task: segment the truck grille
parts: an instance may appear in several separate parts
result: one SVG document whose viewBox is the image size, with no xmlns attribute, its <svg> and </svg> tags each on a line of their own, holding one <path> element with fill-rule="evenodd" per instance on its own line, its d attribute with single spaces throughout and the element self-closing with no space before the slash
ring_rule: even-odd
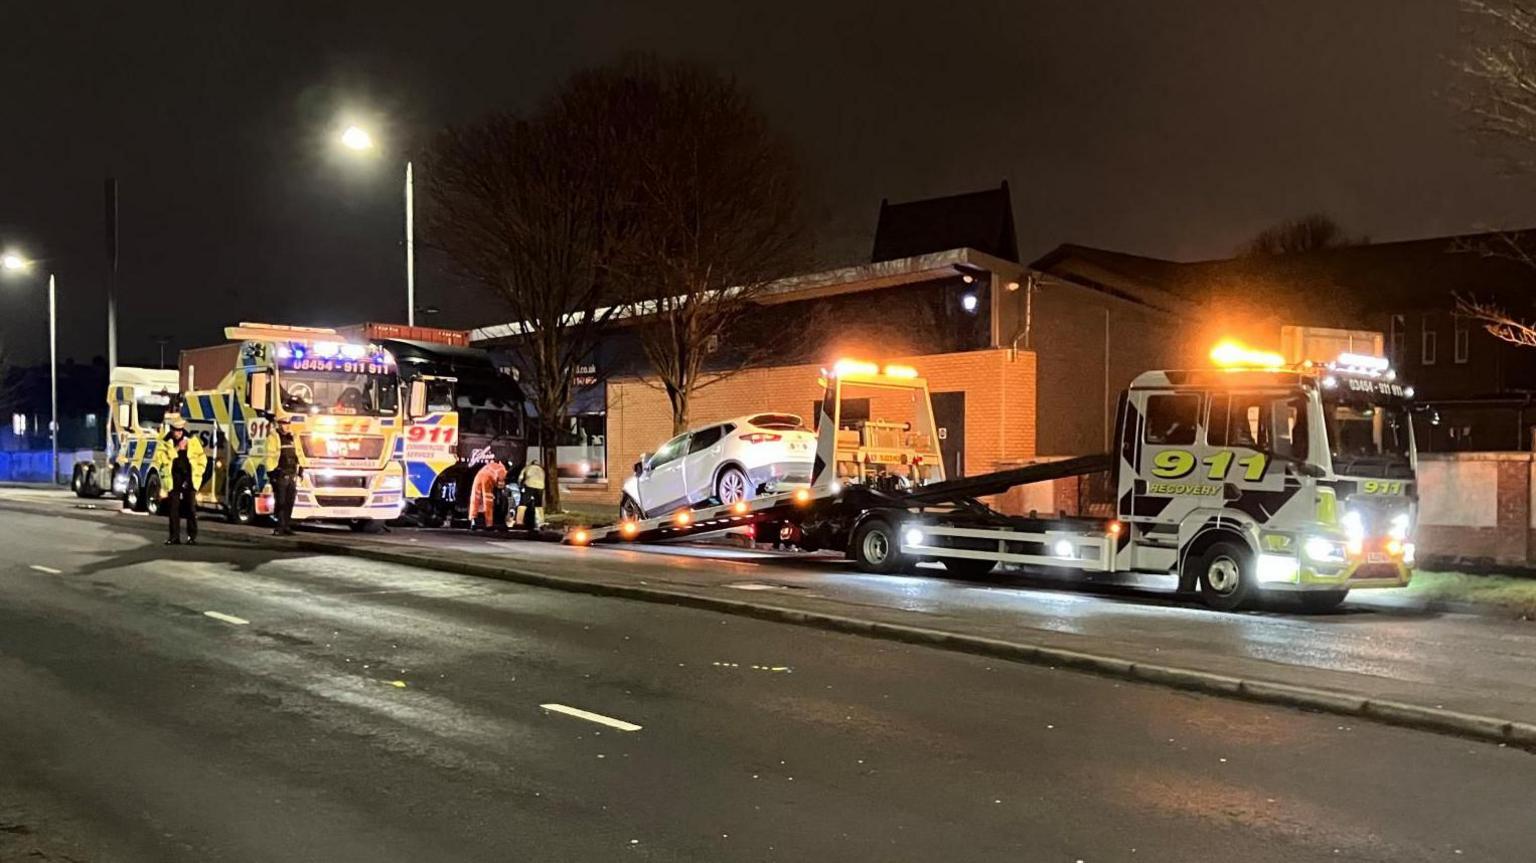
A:
<svg viewBox="0 0 1536 863">
<path fill-rule="evenodd" d="M 301 438 L 305 453 L 311 458 L 326 459 L 350 458 L 376 460 L 383 454 L 384 438 L 379 436 L 327 435 L 304 434 Z"/>
<path fill-rule="evenodd" d="M 319 507 L 356 507 L 364 505 L 366 498 L 352 495 L 316 495 L 315 499 Z"/>
<path fill-rule="evenodd" d="M 335 489 L 355 489 L 366 490 L 369 486 L 369 477 L 364 475 L 356 476 L 342 476 L 316 477 L 313 483 L 320 492 Z"/>
</svg>

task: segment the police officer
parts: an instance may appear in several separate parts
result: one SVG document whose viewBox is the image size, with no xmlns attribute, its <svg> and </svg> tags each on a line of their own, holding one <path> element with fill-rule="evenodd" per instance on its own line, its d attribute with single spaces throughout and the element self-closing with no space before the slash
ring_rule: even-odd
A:
<svg viewBox="0 0 1536 863">
<path fill-rule="evenodd" d="M 516 514 L 515 522 L 520 527 L 525 527 L 530 530 L 536 530 L 543 524 L 544 516 L 543 498 L 545 486 L 545 473 L 539 462 L 538 455 L 530 455 L 518 478 L 518 482 L 522 489 L 522 494 Z M 531 508 L 532 522 L 526 520 Z"/>
<path fill-rule="evenodd" d="M 189 433 L 186 422 L 179 414 L 169 418 L 170 428 L 154 455 L 154 464 L 162 481 L 162 497 L 169 515 L 169 536 L 166 545 L 182 544 L 180 525 L 184 506 L 187 523 L 187 544 L 195 544 L 197 535 L 196 491 L 201 482 L 206 465 L 206 455 L 198 437 Z"/>
<path fill-rule="evenodd" d="M 272 432 L 268 439 L 266 464 L 274 496 L 274 515 L 277 525 L 273 535 L 292 536 L 291 519 L 297 491 L 297 481 L 304 474 L 297 455 L 296 439 L 290 428 L 287 418 L 277 418 L 272 425 Z"/>
</svg>

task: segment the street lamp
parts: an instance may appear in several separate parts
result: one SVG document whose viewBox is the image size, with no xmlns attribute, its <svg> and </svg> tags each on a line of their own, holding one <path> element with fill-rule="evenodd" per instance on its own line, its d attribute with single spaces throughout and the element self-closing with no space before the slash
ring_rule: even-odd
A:
<svg viewBox="0 0 1536 863">
<path fill-rule="evenodd" d="M 56 483 L 58 478 L 58 417 L 56 323 L 56 282 L 54 274 L 50 273 L 48 279 L 49 348 L 50 356 L 50 395 L 51 403 L 50 426 L 51 461 L 51 483 Z M 9 252 L 0 257 L 0 267 L 6 271 L 24 273 L 31 270 L 34 262 L 14 252 Z"/>
<path fill-rule="evenodd" d="M 406 161 L 404 189 L 406 278 L 407 288 L 407 326 L 414 326 L 415 318 L 414 261 L 414 213 L 413 168 L 411 161 Z M 376 146 L 374 136 L 366 129 L 357 125 L 348 125 L 340 134 L 338 139 L 343 148 L 356 153 L 372 152 Z"/>
</svg>

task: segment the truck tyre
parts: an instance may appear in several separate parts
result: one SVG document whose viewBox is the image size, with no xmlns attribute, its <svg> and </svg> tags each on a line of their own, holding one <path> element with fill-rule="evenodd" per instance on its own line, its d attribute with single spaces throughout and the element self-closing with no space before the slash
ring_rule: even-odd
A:
<svg viewBox="0 0 1536 863">
<path fill-rule="evenodd" d="M 906 568 L 907 557 L 899 552 L 898 538 L 891 524 L 882 518 L 871 518 L 864 522 L 855 532 L 850 545 L 850 556 L 861 571 L 873 573 L 888 574 L 901 571 Z"/>
<path fill-rule="evenodd" d="M 85 465 L 77 463 L 74 467 L 72 472 L 71 489 L 78 498 L 87 498 L 99 496 L 94 492 L 94 484 Z"/>
<path fill-rule="evenodd" d="M 130 475 L 126 497 L 126 502 L 131 510 L 139 512 L 147 512 L 152 515 L 160 515 L 162 511 L 161 500 L 161 482 L 157 472 L 150 472 L 141 487 Z"/>
<path fill-rule="evenodd" d="M 949 573 L 962 578 L 981 578 L 991 573 L 996 565 L 996 561 L 968 558 L 940 558 L 942 564 Z"/>
<path fill-rule="evenodd" d="M 242 476 L 236 482 L 230 498 L 225 514 L 228 521 L 233 524 L 248 525 L 252 523 L 256 517 L 254 485 L 249 477 Z"/>
<path fill-rule="evenodd" d="M 1343 602 L 1349 591 L 1344 589 L 1335 591 L 1309 591 L 1299 594 L 1302 606 L 1307 612 L 1318 613 L 1329 611 L 1334 609 Z"/>
<path fill-rule="evenodd" d="M 349 528 L 354 532 L 368 534 L 377 534 L 383 532 L 384 526 L 380 521 L 373 519 L 355 519 L 349 523 Z"/>
<path fill-rule="evenodd" d="M 1254 590 L 1255 575 L 1252 554 L 1247 547 L 1236 542 L 1222 540 L 1214 543 L 1195 562 L 1202 601 L 1209 607 L 1221 611 L 1234 611 L 1241 607 L 1250 597 Z"/>
</svg>

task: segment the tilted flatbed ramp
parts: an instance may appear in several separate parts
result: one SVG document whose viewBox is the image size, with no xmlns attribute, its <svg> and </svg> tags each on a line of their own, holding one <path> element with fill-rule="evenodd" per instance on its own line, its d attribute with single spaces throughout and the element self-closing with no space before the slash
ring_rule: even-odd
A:
<svg viewBox="0 0 1536 863">
<path fill-rule="evenodd" d="M 915 488 L 900 495 L 901 502 L 914 506 L 929 505 L 1001 493 L 1017 486 L 1108 471 L 1113 467 L 1113 456 L 1109 454 L 1097 454 L 1029 465 L 970 477 L 962 477 Z"/>
</svg>

